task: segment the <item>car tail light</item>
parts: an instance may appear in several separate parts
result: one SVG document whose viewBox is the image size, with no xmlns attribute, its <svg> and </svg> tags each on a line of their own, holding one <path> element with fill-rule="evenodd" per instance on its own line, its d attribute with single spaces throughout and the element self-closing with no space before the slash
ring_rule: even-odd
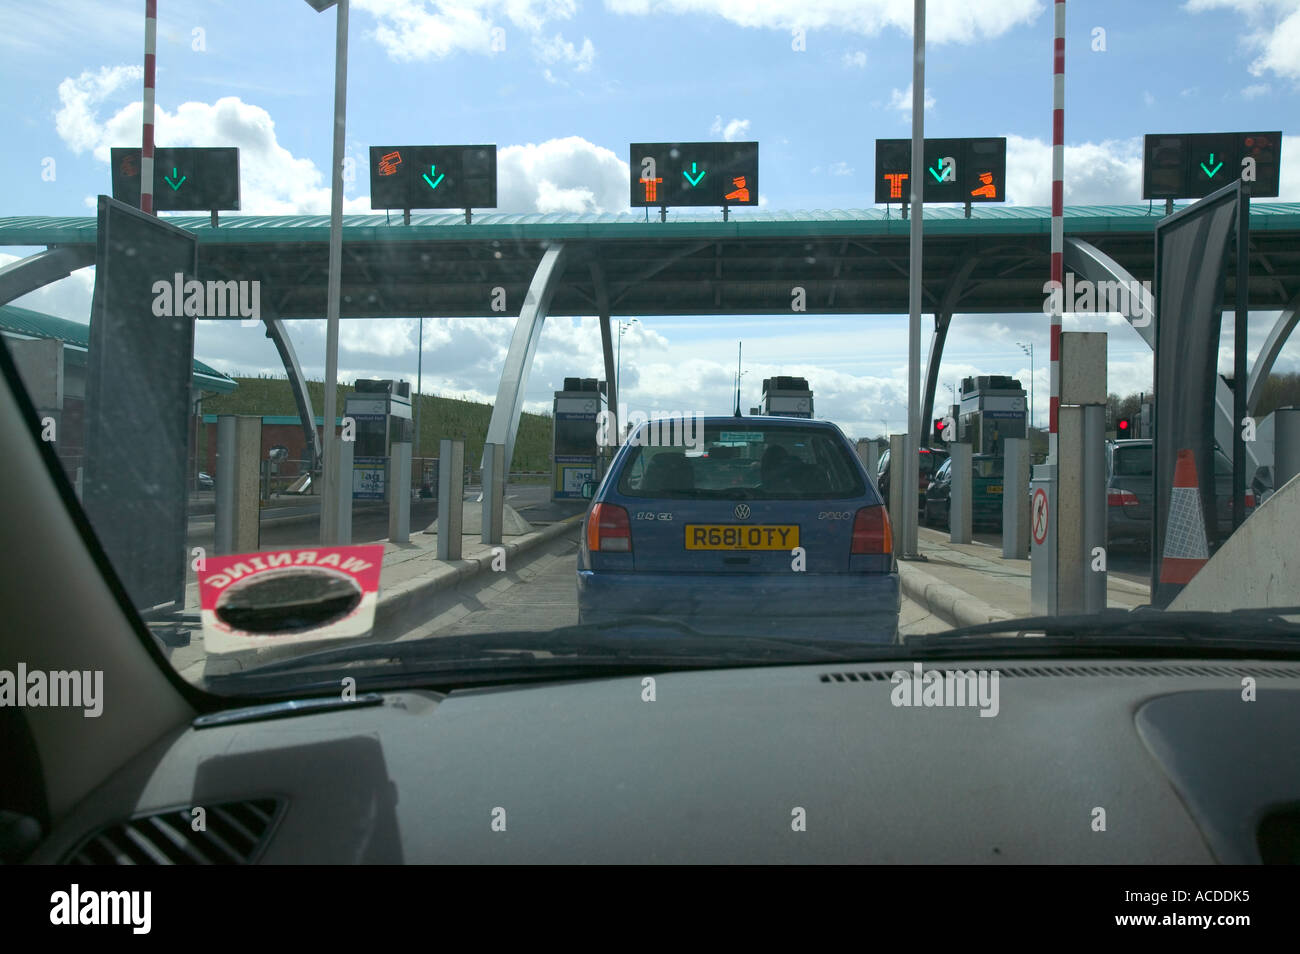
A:
<svg viewBox="0 0 1300 954">
<path fill-rule="evenodd" d="M 587 549 L 592 552 L 631 552 L 630 521 L 626 509 L 620 506 L 606 503 L 597 503 L 593 507 L 587 523 Z"/>
<path fill-rule="evenodd" d="M 859 509 L 855 515 L 851 554 L 874 554 L 893 553 L 892 528 L 886 510 L 881 504 Z"/>
<path fill-rule="evenodd" d="M 1254 493 L 1247 492 L 1245 496 L 1245 506 L 1248 508 L 1252 508 L 1256 506 L 1256 499 Z"/>
<path fill-rule="evenodd" d="M 1123 490 L 1109 492 L 1107 496 L 1108 505 L 1112 507 L 1127 506 L 1135 506 L 1139 504 L 1139 500 L 1135 494 L 1129 491 Z"/>
</svg>

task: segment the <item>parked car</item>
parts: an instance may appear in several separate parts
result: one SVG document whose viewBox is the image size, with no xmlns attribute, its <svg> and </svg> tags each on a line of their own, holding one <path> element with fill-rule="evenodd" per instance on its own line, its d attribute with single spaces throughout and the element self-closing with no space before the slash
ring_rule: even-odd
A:
<svg viewBox="0 0 1300 954">
<path fill-rule="evenodd" d="M 208 474 L 204 472 L 200 472 L 197 476 L 197 485 L 199 490 L 213 490 L 215 485 L 213 478 Z"/>
<path fill-rule="evenodd" d="M 1108 546 L 1150 548 L 1154 502 L 1153 459 L 1153 442 L 1149 439 L 1109 440 L 1106 445 Z M 1218 536 L 1224 540 L 1232 531 L 1232 460 L 1216 445 L 1214 479 Z M 1265 485 L 1264 476 L 1257 472 L 1252 483 L 1248 483 L 1245 500 L 1247 516 L 1256 507 L 1256 491 Z M 1213 534 L 1209 533 L 1211 546 Z"/>
<path fill-rule="evenodd" d="M 1001 532 L 1003 516 L 1003 465 L 1004 457 L 989 455 L 972 455 L 972 528 Z M 953 461 L 950 456 L 937 470 L 926 491 L 925 498 L 925 522 L 927 526 L 936 526 L 948 529 L 950 525 L 950 499 Z"/>
<path fill-rule="evenodd" d="M 619 452 L 598 488 L 590 481 L 583 488 L 593 501 L 585 517 L 577 565 L 579 623 L 662 625 L 665 620 L 693 632 L 724 636 L 785 635 L 794 630 L 812 637 L 883 643 L 897 641 L 900 585 L 887 509 L 848 440 L 834 424 L 823 421 L 751 417 L 705 418 L 702 446 L 644 446 L 644 425 Z"/>
<path fill-rule="evenodd" d="M 942 464 L 949 458 L 948 451 L 938 448 L 921 447 L 919 451 L 918 486 L 918 513 L 923 516 L 925 512 L 926 491 L 932 478 Z M 877 485 L 887 507 L 890 493 L 891 450 L 887 447 L 880 456 L 877 467 Z"/>
</svg>

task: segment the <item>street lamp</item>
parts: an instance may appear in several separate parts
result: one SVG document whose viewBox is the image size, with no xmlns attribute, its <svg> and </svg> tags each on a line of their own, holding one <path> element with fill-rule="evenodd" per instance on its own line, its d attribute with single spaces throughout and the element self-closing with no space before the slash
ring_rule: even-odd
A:
<svg viewBox="0 0 1300 954">
<path fill-rule="evenodd" d="M 330 231 L 327 302 L 326 378 L 324 392 L 323 461 L 320 534 L 322 544 L 338 543 L 339 515 L 338 486 L 335 479 L 342 480 L 342 475 L 332 473 L 337 467 L 336 439 L 334 431 L 337 412 L 338 350 L 341 286 L 341 255 L 343 191 L 342 171 L 345 143 L 347 50 L 349 0 L 305 0 L 318 13 L 336 5 L 336 40 Z"/>
<path fill-rule="evenodd" d="M 1029 437 L 1029 429 L 1032 429 L 1034 418 L 1033 412 L 1034 374 L 1033 368 L 1034 366 L 1033 358 L 1034 350 L 1032 342 L 1028 344 L 1017 342 L 1017 344 L 1026 355 L 1030 358 L 1031 368 L 1031 378 L 1030 382 L 1031 386 L 1029 424 L 1025 437 Z"/>
</svg>

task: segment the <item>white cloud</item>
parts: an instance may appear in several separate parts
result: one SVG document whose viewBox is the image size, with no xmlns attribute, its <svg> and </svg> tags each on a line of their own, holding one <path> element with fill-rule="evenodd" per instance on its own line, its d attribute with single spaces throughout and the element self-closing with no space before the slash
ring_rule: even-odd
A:
<svg viewBox="0 0 1300 954">
<path fill-rule="evenodd" d="M 1248 68 L 1252 75 L 1261 76 L 1270 72 L 1280 77 L 1300 82 L 1300 0 L 1187 0 L 1183 8 L 1192 13 L 1227 9 L 1243 15 L 1252 29 L 1241 37 L 1247 47 L 1256 51 L 1258 55 Z"/>
<path fill-rule="evenodd" d="M 1146 106 L 1150 107 L 1155 105 L 1156 99 L 1150 91 L 1144 91 L 1143 95 L 1143 99 Z"/>
<path fill-rule="evenodd" d="M 76 155 L 102 145 L 104 127 L 96 121 L 95 114 L 98 107 L 115 92 L 131 83 L 142 83 L 143 69 L 137 66 L 102 67 L 97 71 L 85 71 L 75 78 L 67 77 L 59 84 L 58 95 L 61 105 L 55 115 L 55 125 L 58 135 Z M 135 122 L 138 130 L 142 106 L 136 105 Z M 107 153 L 102 156 L 96 150 L 96 157 L 107 160 Z"/>
<path fill-rule="evenodd" d="M 711 134 L 722 136 L 725 141 L 736 141 L 748 136 L 751 124 L 751 120 L 734 118 L 724 124 L 721 115 L 717 115 L 710 128 Z"/>
<path fill-rule="evenodd" d="M 234 97 L 225 97 L 212 103 L 184 102 L 173 112 L 157 106 L 155 117 L 156 143 L 165 146 L 234 146 L 240 149 L 241 212 L 248 214 L 304 214 L 329 212 L 331 187 L 324 172 L 308 159 L 296 157 L 278 143 L 274 122 L 267 110 Z M 95 73 L 85 72 L 75 79 L 67 78 L 59 86 L 60 107 L 55 113 L 55 127 L 61 139 L 76 153 L 90 150 L 95 158 L 107 164 L 112 146 L 139 146 L 141 101 L 130 102 L 102 121 L 96 112 L 109 96 L 140 71 L 132 67 L 106 67 Z M 345 197 L 345 211 L 369 211 L 368 196 Z M 364 187 L 368 156 L 354 157 L 359 172 L 351 188 Z"/>
<path fill-rule="evenodd" d="M 864 69 L 867 64 L 867 54 L 863 51 L 859 50 L 851 52 L 845 52 L 842 56 L 841 63 L 846 68 Z"/>
<path fill-rule="evenodd" d="M 899 111 L 905 120 L 910 121 L 912 113 L 913 85 L 909 84 L 906 90 L 892 89 L 888 108 Z M 924 109 L 928 111 L 934 108 L 937 101 L 927 87 L 924 98 Z"/>
<path fill-rule="evenodd" d="M 743 27 L 773 29 L 787 32 L 793 28 L 837 30 L 872 36 L 892 28 L 910 37 L 913 23 L 913 4 L 907 0 L 801 0 L 797 3 L 779 0 L 605 0 L 605 7 L 615 13 L 640 16 L 674 14 L 698 18 L 702 13 L 717 16 Z M 1034 22 L 1052 5 L 1036 0 L 930 0 L 927 9 L 926 36 L 928 44 L 967 43 L 1000 36 L 1017 27 Z"/>
<path fill-rule="evenodd" d="M 1142 139 L 1135 139 L 1066 145 L 1064 160 L 1065 204 L 1088 205 L 1141 202 Z M 1012 135 L 1007 137 L 1007 196 L 1009 202 L 1021 205 L 1051 205 L 1052 145 L 1044 141 Z"/>
<path fill-rule="evenodd" d="M 854 169 L 847 164 L 847 162 L 842 161 L 838 161 L 831 164 L 829 168 L 830 174 L 836 176 L 848 176 L 854 174 Z"/>
<path fill-rule="evenodd" d="M 572 42 L 564 40 L 561 34 L 557 33 L 550 39 L 535 38 L 533 42 L 535 53 L 542 62 L 568 64 L 577 72 L 589 72 L 595 57 L 594 46 L 589 38 L 584 37 L 580 49 Z"/>
<path fill-rule="evenodd" d="M 1242 97 L 1248 100 L 1257 98 L 1261 96 L 1269 94 L 1271 91 L 1269 84 L 1253 84 L 1242 89 Z"/>
<path fill-rule="evenodd" d="M 573 136 L 534 144 L 507 146 L 498 150 L 498 210 L 504 212 L 622 212 L 628 209 L 628 164 L 609 149 L 595 145 L 580 137 Z"/>
<path fill-rule="evenodd" d="M 353 7 L 373 15 L 376 25 L 367 35 L 378 43 L 392 60 L 403 62 L 444 58 L 458 51 L 490 55 L 500 51 L 494 47 L 493 29 L 500 29 L 508 51 L 511 41 L 509 26 L 527 33 L 537 33 L 551 21 L 572 19 L 577 9 L 576 0 L 353 0 Z"/>
</svg>

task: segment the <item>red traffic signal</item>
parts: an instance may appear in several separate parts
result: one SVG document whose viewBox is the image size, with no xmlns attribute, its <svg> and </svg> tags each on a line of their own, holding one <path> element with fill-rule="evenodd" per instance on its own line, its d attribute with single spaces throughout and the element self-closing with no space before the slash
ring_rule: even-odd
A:
<svg viewBox="0 0 1300 954">
<path fill-rule="evenodd" d="M 1131 425 L 1131 420 L 1128 418 L 1120 418 L 1117 423 L 1117 432 L 1122 435 L 1127 434 L 1132 430 Z"/>
<path fill-rule="evenodd" d="M 945 421 L 942 417 L 933 421 L 933 437 L 935 441 L 943 441 L 943 433 L 945 426 Z"/>
</svg>

